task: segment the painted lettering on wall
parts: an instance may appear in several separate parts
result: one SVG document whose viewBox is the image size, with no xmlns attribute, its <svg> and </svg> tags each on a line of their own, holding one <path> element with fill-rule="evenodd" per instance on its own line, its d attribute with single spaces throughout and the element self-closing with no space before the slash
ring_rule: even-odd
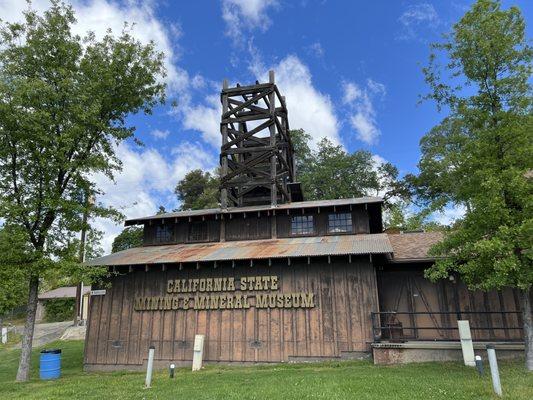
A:
<svg viewBox="0 0 533 400">
<path fill-rule="evenodd" d="M 237 278 L 231 277 L 185 279 L 167 280 L 166 295 L 158 296 L 139 296 L 135 298 L 134 307 L 135 311 L 155 311 L 186 310 L 190 309 L 201 310 L 246 309 L 253 307 L 262 309 L 279 308 L 315 308 L 315 300 L 314 293 L 303 292 L 289 293 L 271 293 L 279 290 L 279 276 L 250 276 Z"/>
</svg>

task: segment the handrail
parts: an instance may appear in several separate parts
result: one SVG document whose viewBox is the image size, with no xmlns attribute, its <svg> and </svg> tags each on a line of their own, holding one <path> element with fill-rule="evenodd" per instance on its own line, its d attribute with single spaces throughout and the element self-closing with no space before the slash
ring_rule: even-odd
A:
<svg viewBox="0 0 533 400">
<path fill-rule="evenodd" d="M 518 322 L 520 325 L 520 311 L 510 311 L 504 310 L 500 311 L 447 311 L 425 312 L 389 311 L 375 312 L 371 312 L 371 318 L 372 330 L 375 342 L 380 342 L 384 333 L 388 333 L 392 340 L 397 340 L 404 341 L 404 330 L 408 330 L 414 331 L 417 337 L 416 331 L 421 330 L 450 331 L 457 331 L 459 326 L 443 325 L 437 324 L 435 319 L 431 318 L 435 324 L 434 326 L 420 326 L 416 325 L 416 320 L 410 320 L 415 325 L 405 325 L 397 320 L 391 323 L 386 320 L 387 317 L 404 315 L 413 316 L 421 316 L 425 315 L 431 317 L 437 315 L 451 315 L 456 316 L 458 320 L 463 317 L 478 315 L 480 316 L 499 315 L 503 316 L 511 314 L 519 314 Z M 506 326 L 479 326 L 471 323 L 470 328 L 473 331 L 520 331 L 524 328 L 521 326 L 508 326 L 505 320 L 501 322 Z M 506 339 L 496 339 L 502 341 L 517 341 L 522 339 L 508 339 L 508 335 L 506 332 Z M 434 340 L 447 340 L 439 338 Z M 416 338 L 413 340 L 421 340 Z"/>
</svg>

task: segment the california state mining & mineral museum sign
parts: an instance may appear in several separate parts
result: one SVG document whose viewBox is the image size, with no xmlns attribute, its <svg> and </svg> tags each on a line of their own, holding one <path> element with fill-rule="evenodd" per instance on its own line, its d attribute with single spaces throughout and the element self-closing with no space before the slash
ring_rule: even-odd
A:
<svg viewBox="0 0 533 400">
<path fill-rule="evenodd" d="M 202 310 L 245 309 L 252 307 L 261 308 L 315 308 L 314 293 L 303 292 L 289 293 L 271 293 L 279 290 L 279 276 L 251 276 L 238 278 L 230 277 L 183 279 L 167 280 L 167 294 L 160 296 L 139 296 L 135 298 L 134 310 L 142 311 L 189 310 L 187 309 Z M 259 292 L 270 292 L 264 293 L 251 294 L 250 291 Z"/>
</svg>

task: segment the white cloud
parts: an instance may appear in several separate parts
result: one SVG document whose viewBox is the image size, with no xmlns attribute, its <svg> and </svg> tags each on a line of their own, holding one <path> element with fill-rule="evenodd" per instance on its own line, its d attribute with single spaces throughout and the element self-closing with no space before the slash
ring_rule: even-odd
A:
<svg viewBox="0 0 533 400">
<path fill-rule="evenodd" d="M 398 19 L 402 26 L 402 31 L 398 39 L 406 40 L 418 38 L 418 29 L 425 27 L 434 28 L 440 24 L 440 18 L 433 5 L 428 3 L 422 3 L 414 5 L 409 5 L 402 15 Z"/>
<path fill-rule="evenodd" d="M 154 42 L 158 50 L 165 52 L 165 64 L 167 71 L 166 81 L 172 93 L 186 87 L 188 80 L 187 73 L 175 64 L 178 58 L 178 50 L 176 40 L 180 35 L 180 29 L 177 25 L 163 23 L 156 17 L 156 1 L 129 0 L 122 3 L 110 0 L 72 0 L 68 2 L 73 6 L 77 21 L 73 28 L 73 32 L 83 37 L 89 31 L 93 31 L 98 39 L 106 34 L 107 29 L 111 29 L 115 35 L 119 35 L 124 26 L 124 21 L 134 25 L 132 29 L 132 35 L 142 43 Z M 1 0 L 0 5 L 0 14 L 4 21 L 14 22 L 22 20 L 22 11 L 28 8 L 26 2 L 21 0 Z M 31 7 L 41 13 L 50 6 L 50 2 L 43 0 L 34 0 Z"/>
<path fill-rule="evenodd" d="M 97 200 L 106 206 L 111 206 L 117 208 L 128 218 L 132 218 L 150 215 L 155 213 L 159 205 L 163 204 L 169 208 L 177 207 L 176 197 L 173 192 L 177 182 L 183 178 L 188 171 L 198 168 L 206 170 L 214 167 L 215 157 L 198 143 L 182 142 L 179 146 L 173 149 L 171 161 L 166 160 L 155 148 L 141 149 L 125 143 L 120 144 L 116 150 L 116 154 L 123 164 L 122 172 L 116 174 L 114 182 L 101 174 L 96 175 L 94 179 L 99 188 L 103 191 L 103 195 L 98 196 Z M 110 251 L 113 239 L 123 228 L 122 224 L 117 224 L 110 220 L 97 218 L 94 222 L 94 227 L 104 232 L 103 247 L 106 252 Z"/>
<path fill-rule="evenodd" d="M 349 123 L 356 131 L 357 138 L 362 141 L 368 144 L 372 144 L 376 143 L 381 133 L 377 125 L 375 108 L 372 102 L 377 98 L 383 97 L 386 93 L 386 89 L 384 85 L 371 79 L 368 79 L 364 88 L 353 82 L 343 82 L 342 86 L 343 92 L 343 103 L 350 109 Z"/>
<path fill-rule="evenodd" d="M 375 81 L 369 78 L 368 80 L 367 78 L 367 86 L 370 92 L 375 95 L 385 96 L 386 94 L 386 88 L 384 84 Z"/>
<path fill-rule="evenodd" d="M 272 22 L 268 14 L 268 10 L 278 5 L 277 0 L 222 0 L 222 17 L 226 25 L 226 35 L 232 38 L 234 44 L 243 44 L 247 32 L 257 29 L 264 32 L 269 28 Z"/>
<path fill-rule="evenodd" d="M 162 130 L 156 129 L 152 131 L 149 134 L 157 139 L 165 139 L 169 136 L 170 132 L 169 130 Z"/>
<path fill-rule="evenodd" d="M 206 87 L 207 83 L 206 79 L 201 75 L 197 74 L 191 79 L 191 84 L 194 89 L 202 89 Z"/>
<path fill-rule="evenodd" d="M 371 158 L 372 158 L 373 165 L 372 169 L 375 171 L 378 171 L 378 168 L 384 164 L 388 162 L 385 158 L 376 154 L 373 154 Z M 386 194 L 385 193 L 391 188 L 387 187 L 384 177 L 380 177 L 380 183 L 382 187 L 381 190 L 379 190 L 373 193 L 368 193 L 368 195 L 382 197 Z"/>
<path fill-rule="evenodd" d="M 315 147 L 319 140 L 326 137 L 336 144 L 341 144 L 338 129 L 338 122 L 330 96 L 321 92 L 313 85 L 312 78 L 309 68 L 297 57 L 292 54 L 282 59 L 277 65 L 267 66 L 263 65 L 258 57 L 253 60 L 250 69 L 256 76 L 260 82 L 268 82 L 268 70 L 274 70 L 276 83 L 282 95 L 286 96 L 286 101 L 289 112 L 289 120 L 291 129 L 304 129 L 312 138 L 311 146 Z"/>
<path fill-rule="evenodd" d="M 205 98 L 204 104 L 188 105 L 181 110 L 182 121 L 184 129 L 190 129 L 198 131 L 201 133 L 203 140 L 215 147 L 220 146 L 221 142 L 220 130 L 221 108 L 219 97 L 218 95 L 210 95 Z"/>
<path fill-rule="evenodd" d="M 352 82 L 344 82 L 343 85 L 343 103 L 345 104 L 349 104 L 360 98 L 361 98 L 362 94 L 363 94 L 361 89 L 360 89 L 358 85 Z"/>
<path fill-rule="evenodd" d="M 437 222 L 442 225 L 451 225 L 457 220 L 461 218 L 465 215 L 466 211 L 465 207 L 461 205 L 451 206 L 446 207 L 443 211 L 437 212 L 432 215 L 431 219 Z"/>
<path fill-rule="evenodd" d="M 290 129 L 297 129 L 301 128 L 311 135 L 312 139 L 311 146 L 315 147 L 319 140 L 326 137 L 337 144 L 341 143 L 338 132 L 338 123 L 331 100 L 328 95 L 322 93 L 313 86 L 311 74 L 308 67 L 297 57 L 292 55 L 288 56 L 275 65 L 266 66 L 262 63 L 260 55 L 256 48 L 249 44 L 249 50 L 252 57 L 252 62 L 249 68 L 260 82 L 268 82 L 268 71 L 274 69 L 276 82 L 281 94 L 285 96 L 289 113 Z M 195 130 L 201 133 L 203 139 L 217 149 L 221 144 L 220 129 L 221 108 L 219 94 L 206 96 L 203 103 L 197 104 L 189 104 L 181 108 L 180 115 L 184 128 Z"/>
<path fill-rule="evenodd" d="M 323 57 L 325 52 L 324 51 L 323 47 L 320 42 L 314 42 L 306 48 L 308 52 L 309 53 L 317 58 L 321 58 Z"/>
<path fill-rule="evenodd" d="M 373 154 L 372 157 L 371 157 L 374 164 L 374 166 L 376 169 L 380 166 L 388 162 L 386 159 L 379 155 L 375 154 Z"/>
</svg>

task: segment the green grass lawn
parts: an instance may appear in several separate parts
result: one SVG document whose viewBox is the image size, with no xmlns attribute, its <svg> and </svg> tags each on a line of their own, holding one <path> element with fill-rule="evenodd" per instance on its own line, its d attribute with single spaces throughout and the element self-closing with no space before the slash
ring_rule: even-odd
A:
<svg viewBox="0 0 533 400">
<path fill-rule="evenodd" d="M 0 349 L 0 399 L 225 399 L 357 399 L 493 399 L 490 377 L 479 378 L 474 369 L 465 367 L 459 363 L 432 363 L 398 366 L 378 367 L 367 361 L 347 362 L 337 362 L 248 367 L 230 367 L 210 366 L 200 372 L 191 373 L 189 369 L 179 369 L 174 380 L 169 379 L 166 371 L 157 372 L 154 376 L 152 389 L 143 389 L 144 377 L 143 373 L 83 373 L 82 368 L 83 343 L 79 341 L 53 343 L 50 347 L 62 347 L 62 377 L 55 381 L 38 381 L 38 350 L 34 351 L 32 363 L 32 381 L 24 384 L 14 382 L 19 354 L 17 350 Z M 533 374 L 526 372 L 522 363 L 500 362 L 504 398 L 533 400 Z"/>
</svg>

